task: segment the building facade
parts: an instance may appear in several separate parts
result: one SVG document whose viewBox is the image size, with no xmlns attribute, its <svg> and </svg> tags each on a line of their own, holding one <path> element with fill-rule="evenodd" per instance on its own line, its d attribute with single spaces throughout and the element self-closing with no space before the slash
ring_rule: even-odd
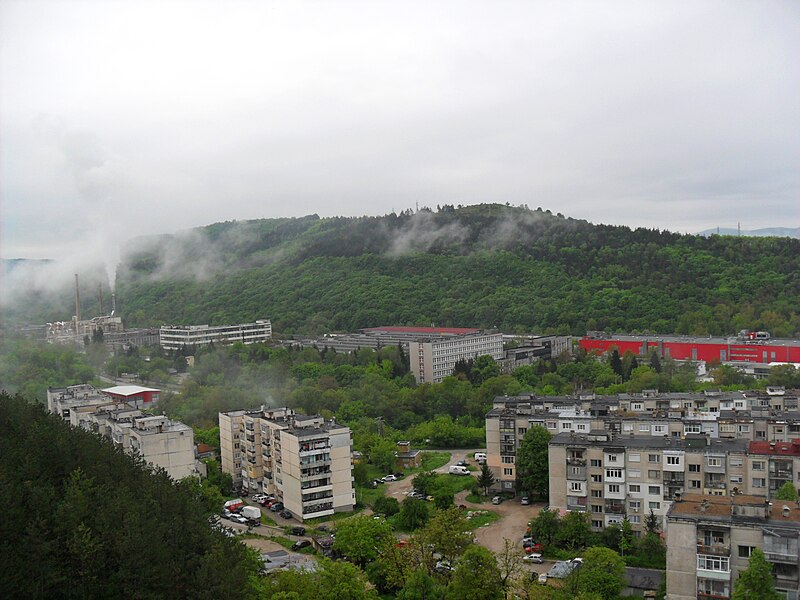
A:
<svg viewBox="0 0 800 600">
<path fill-rule="evenodd" d="M 667 600 L 726 600 L 730 598 L 739 573 L 748 567 L 748 560 L 754 548 L 761 548 L 772 565 L 775 588 L 789 600 L 797 600 L 800 586 L 799 542 L 800 536 L 800 509 L 795 502 L 769 502 L 762 496 L 741 495 L 729 496 L 713 496 L 690 494 L 682 497 L 672 504 L 666 518 L 667 568 Z"/>
<path fill-rule="evenodd" d="M 409 352 L 410 368 L 418 383 L 439 383 L 446 377 L 452 374 L 456 363 L 462 360 L 473 360 L 479 356 L 488 355 L 498 362 L 504 358 L 502 334 L 498 333 L 466 333 L 427 338 L 421 338 L 409 342 Z"/>
<path fill-rule="evenodd" d="M 180 326 L 161 326 L 159 333 L 159 343 L 164 349 L 175 350 L 186 347 L 206 345 L 211 343 L 230 344 L 237 342 L 249 344 L 271 340 L 272 332 L 270 320 L 265 319 L 245 324 L 221 326 L 198 325 Z"/>
<path fill-rule="evenodd" d="M 352 510 L 355 504 L 352 470 L 352 435 L 350 429 L 318 416 L 297 415 L 289 408 L 269 409 L 262 408 L 258 410 L 239 410 L 219 414 L 222 471 L 232 474 L 234 483 L 249 493 L 265 493 L 278 497 L 294 517 L 300 521 Z"/>
</svg>

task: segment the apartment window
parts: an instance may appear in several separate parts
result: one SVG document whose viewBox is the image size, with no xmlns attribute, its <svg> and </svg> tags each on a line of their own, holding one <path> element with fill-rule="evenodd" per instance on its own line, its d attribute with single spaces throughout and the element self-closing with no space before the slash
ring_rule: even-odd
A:
<svg viewBox="0 0 800 600">
<path fill-rule="evenodd" d="M 663 425 L 653 425 L 652 429 L 652 433 L 655 435 L 662 435 L 666 433 L 666 427 Z"/>
<path fill-rule="evenodd" d="M 513 464 L 514 462 L 514 458 L 516 457 L 510 456 L 502 456 L 501 458 L 501 462 L 505 464 Z"/>
<path fill-rule="evenodd" d="M 648 478 L 651 479 L 660 479 L 661 477 L 661 471 L 659 470 L 648 470 Z"/>
<path fill-rule="evenodd" d="M 511 468 L 504 468 L 503 471 L 504 476 L 509 476 L 513 475 L 513 469 Z"/>
<path fill-rule="evenodd" d="M 597 483 L 602 483 L 602 475 L 593 474 L 591 477 L 592 482 Z"/>
<path fill-rule="evenodd" d="M 593 520 L 591 521 L 593 529 L 594 528 L 602 528 L 603 526 L 603 522 L 600 520 Z"/>
<path fill-rule="evenodd" d="M 751 546 L 739 545 L 738 548 L 738 556 L 741 558 L 749 558 L 751 555 L 755 547 Z"/>
<path fill-rule="evenodd" d="M 563 422 L 562 425 L 562 429 L 564 430 L 568 430 L 572 429 L 572 423 L 570 422 Z"/>
<path fill-rule="evenodd" d="M 648 461 L 651 463 L 659 463 L 660 461 L 660 456 L 657 454 L 649 454 L 648 457 Z"/>
<path fill-rule="evenodd" d="M 607 456 L 607 462 L 617 462 L 618 460 L 618 458 L 616 454 L 610 454 L 608 455 Z"/>
<path fill-rule="evenodd" d="M 667 456 L 667 464 L 670 465 L 676 465 L 674 466 L 680 465 L 680 457 L 678 456 Z"/>
<path fill-rule="evenodd" d="M 639 411 L 643 410 L 643 405 L 640 403 L 634 403 L 632 406 L 632 410 Z"/>
<path fill-rule="evenodd" d="M 622 428 L 624 432 L 632 432 L 634 429 L 634 425 L 631 423 L 624 423 Z"/>
<path fill-rule="evenodd" d="M 581 423 L 577 425 L 577 430 L 580 431 L 586 431 L 586 425 Z"/>
<path fill-rule="evenodd" d="M 633 453 L 628 456 L 628 461 L 631 462 L 640 462 L 641 458 L 641 457 L 640 453 Z"/>
<path fill-rule="evenodd" d="M 570 483 L 570 491 L 575 492 L 582 492 L 583 490 L 583 486 L 582 482 L 578 482 L 572 481 Z"/>
<path fill-rule="evenodd" d="M 661 490 L 660 486 L 648 486 L 648 493 L 651 495 L 660 495 L 661 491 Z"/>
<path fill-rule="evenodd" d="M 700 472 L 701 469 L 699 464 L 689 464 L 688 467 L 688 471 L 691 472 Z"/>
<path fill-rule="evenodd" d="M 590 466 L 593 467 L 602 467 L 602 461 L 598 459 L 591 459 L 590 462 Z"/>
<path fill-rule="evenodd" d="M 518 429 L 518 435 L 523 436 L 526 434 L 528 428 L 520 427 Z"/>
<path fill-rule="evenodd" d="M 712 467 L 718 467 L 722 466 L 721 459 L 716 457 L 707 457 L 706 462 L 707 466 Z"/>
<path fill-rule="evenodd" d="M 629 484 L 628 488 L 630 493 L 640 493 L 642 487 L 638 484 Z"/>
<path fill-rule="evenodd" d="M 557 427 L 557 423 L 555 422 L 547 422 L 546 426 L 547 426 L 548 429 L 556 429 Z"/>
<path fill-rule="evenodd" d="M 752 469 L 755 471 L 761 471 L 765 469 L 765 462 L 761 461 L 753 461 L 752 465 Z"/>
<path fill-rule="evenodd" d="M 637 515 L 631 515 L 627 517 L 629 518 L 628 519 L 631 524 L 640 524 L 641 522 L 641 517 Z"/>
<path fill-rule="evenodd" d="M 706 570 L 726 572 L 730 570 L 729 565 L 729 558 L 717 556 L 697 555 L 697 568 Z"/>
<path fill-rule="evenodd" d="M 742 467 L 743 465 L 743 459 L 739 458 L 731 458 L 729 461 L 729 465 L 732 467 Z"/>
<path fill-rule="evenodd" d="M 731 424 L 724 424 L 720 426 L 720 431 L 723 433 L 735 433 L 736 431 L 736 426 Z"/>
<path fill-rule="evenodd" d="M 739 425 L 739 433 L 741 433 L 746 434 L 750 432 L 750 426 L 748 425 Z M 779 432 L 783 433 L 782 432 L 782 428 L 781 427 Z M 776 431 L 778 431 L 777 428 Z"/>
<path fill-rule="evenodd" d="M 699 434 L 701 431 L 701 426 L 698 424 L 686 424 L 684 427 L 684 433 L 687 434 Z"/>
<path fill-rule="evenodd" d="M 630 501 L 629 505 L 632 510 L 637 512 L 640 510 L 641 506 L 641 502 L 638 500 L 632 500 L 634 501 Z"/>
<path fill-rule="evenodd" d="M 743 477 L 741 476 L 731 476 L 730 479 L 731 483 L 740 484 L 743 482 Z"/>
<path fill-rule="evenodd" d="M 596 498 L 602 498 L 602 490 L 591 490 L 591 497 Z"/>
<path fill-rule="evenodd" d="M 608 488 L 609 493 L 613 493 L 616 494 L 620 493 L 620 485 L 616 484 L 610 484 L 609 483 Z"/>
<path fill-rule="evenodd" d="M 648 424 L 640 424 L 639 427 L 639 431 L 642 432 L 649 432 L 650 430 L 650 425 Z"/>
<path fill-rule="evenodd" d="M 603 508 L 602 505 L 591 505 L 591 512 L 594 513 L 601 513 L 603 512 Z"/>
<path fill-rule="evenodd" d="M 757 488 L 764 488 L 766 484 L 766 482 L 765 478 L 753 478 L 752 481 L 752 487 Z"/>
<path fill-rule="evenodd" d="M 627 474 L 629 478 L 639 478 L 641 477 L 641 473 L 640 469 L 627 469 Z"/>
<path fill-rule="evenodd" d="M 606 478 L 622 478 L 622 470 L 620 469 L 606 469 Z"/>
<path fill-rule="evenodd" d="M 648 505 L 650 510 L 659 510 L 661 507 L 661 503 L 656 501 L 650 501 Z"/>
<path fill-rule="evenodd" d="M 701 481 L 699 480 L 690 480 L 690 488 L 696 489 L 700 489 L 701 487 Z"/>
</svg>

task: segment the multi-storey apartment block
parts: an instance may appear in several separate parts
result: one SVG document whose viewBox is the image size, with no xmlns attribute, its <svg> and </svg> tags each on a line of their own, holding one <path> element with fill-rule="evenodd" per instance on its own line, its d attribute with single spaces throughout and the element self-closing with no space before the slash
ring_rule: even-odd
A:
<svg viewBox="0 0 800 600">
<path fill-rule="evenodd" d="M 352 441 L 350 428 L 326 421 L 322 417 L 297 415 L 289 408 L 269 409 L 262 408 L 258 410 L 239 410 L 219 414 L 222 471 L 232 474 L 235 483 L 251 494 L 258 492 L 276 495 L 299 521 L 345 511 L 352 511 L 355 504 L 352 471 Z"/>
<path fill-rule="evenodd" d="M 772 565 L 775 588 L 791 600 L 797 600 L 800 587 L 799 541 L 800 537 L 800 509 L 797 503 L 776 501 L 771 503 L 761 496 L 740 495 L 730 496 L 710 496 L 690 494 L 681 497 L 673 503 L 666 517 L 667 567 L 667 600 L 726 600 L 730 598 L 739 573 L 747 568 L 749 557 L 754 548 L 761 548 Z"/>
<path fill-rule="evenodd" d="M 462 360 L 474 359 L 482 355 L 488 355 L 499 362 L 504 356 L 502 334 L 498 333 L 474 333 L 468 329 L 469 333 L 444 334 L 426 338 L 421 338 L 409 342 L 409 352 L 410 368 L 418 383 L 439 383 L 446 377 L 452 374 L 456 363 Z"/>
<path fill-rule="evenodd" d="M 593 529 L 599 529 L 620 522 L 627 517 L 635 531 L 643 531 L 644 517 L 651 511 L 662 519 L 676 495 L 688 490 L 711 495 L 728 495 L 735 485 L 742 486 L 746 475 L 747 440 L 712 440 L 706 436 L 690 436 L 685 439 L 650 436 L 613 436 L 603 431 L 595 431 L 585 435 L 562 433 L 552 438 L 549 448 L 550 480 L 550 507 L 566 511 L 588 511 Z"/>
<path fill-rule="evenodd" d="M 231 344 L 237 342 L 249 344 L 268 341 L 272 337 L 271 320 L 258 320 L 253 323 L 221 326 L 198 325 L 180 326 L 161 326 L 159 333 L 159 343 L 164 349 L 175 350 L 186 347 L 206 345 L 212 342 L 222 344 Z"/>
<path fill-rule="evenodd" d="M 150 464 L 162 468 L 175 480 L 197 474 L 193 434 L 193 430 L 182 423 L 170 420 L 163 416 L 152 416 L 144 414 L 141 409 L 145 404 L 142 394 L 135 394 L 136 390 L 126 390 L 135 400 L 128 402 L 120 400 L 118 396 L 106 390 L 97 390 L 88 384 L 63 388 L 50 388 L 47 393 L 48 409 L 74 426 L 98 433 L 111 439 L 128 452 L 142 456 Z M 159 390 L 140 388 L 146 390 L 145 397 L 157 394 Z M 109 388 L 118 392 L 119 388 Z M 134 388 L 138 386 L 123 386 Z"/>
</svg>

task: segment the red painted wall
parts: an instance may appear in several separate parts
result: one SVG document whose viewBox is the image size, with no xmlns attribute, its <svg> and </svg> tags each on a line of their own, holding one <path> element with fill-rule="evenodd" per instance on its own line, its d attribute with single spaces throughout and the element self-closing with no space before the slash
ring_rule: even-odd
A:
<svg viewBox="0 0 800 600">
<path fill-rule="evenodd" d="M 756 344 L 738 343 L 728 344 L 693 342 L 663 341 L 660 355 L 663 359 L 668 355 L 677 360 L 693 360 L 704 361 L 721 360 L 763 363 L 776 362 L 789 362 L 800 363 L 800 341 L 794 346 L 781 346 L 766 344 Z M 579 341 L 580 346 L 588 351 L 596 350 L 602 352 L 607 352 L 615 345 L 622 355 L 628 350 L 637 355 L 641 355 L 641 350 L 644 340 L 634 341 L 622 341 L 611 339 L 596 339 L 584 338 Z M 653 349 L 658 350 L 659 342 L 647 339 L 647 356 Z M 696 355 L 692 354 L 692 349 L 696 350 Z M 726 352 L 723 359 L 722 351 Z"/>
</svg>

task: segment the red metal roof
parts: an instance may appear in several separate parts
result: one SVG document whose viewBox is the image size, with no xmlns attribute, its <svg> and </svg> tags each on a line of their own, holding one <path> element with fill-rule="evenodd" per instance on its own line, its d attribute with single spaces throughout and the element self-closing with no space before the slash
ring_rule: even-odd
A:
<svg viewBox="0 0 800 600">
<path fill-rule="evenodd" d="M 382 331 L 404 333 L 435 334 L 439 334 L 462 335 L 466 334 L 479 333 L 481 329 L 467 328 L 454 328 L 432 327 L 410 327 L 388 326 L 386 327 L 377 327 L 364 329 L 365 332 L 377 332 Z"/>
<path fill-rule="evenodd" d="M 789 442 L 775 442 L 773 447 L 771 442 L 765 441 L 750 441 L 748 449 L 748 453 L 753 454 L 783 455 L 794 456 L 800 456 L 800 439 L 795 439 Z"/>
</svg>

